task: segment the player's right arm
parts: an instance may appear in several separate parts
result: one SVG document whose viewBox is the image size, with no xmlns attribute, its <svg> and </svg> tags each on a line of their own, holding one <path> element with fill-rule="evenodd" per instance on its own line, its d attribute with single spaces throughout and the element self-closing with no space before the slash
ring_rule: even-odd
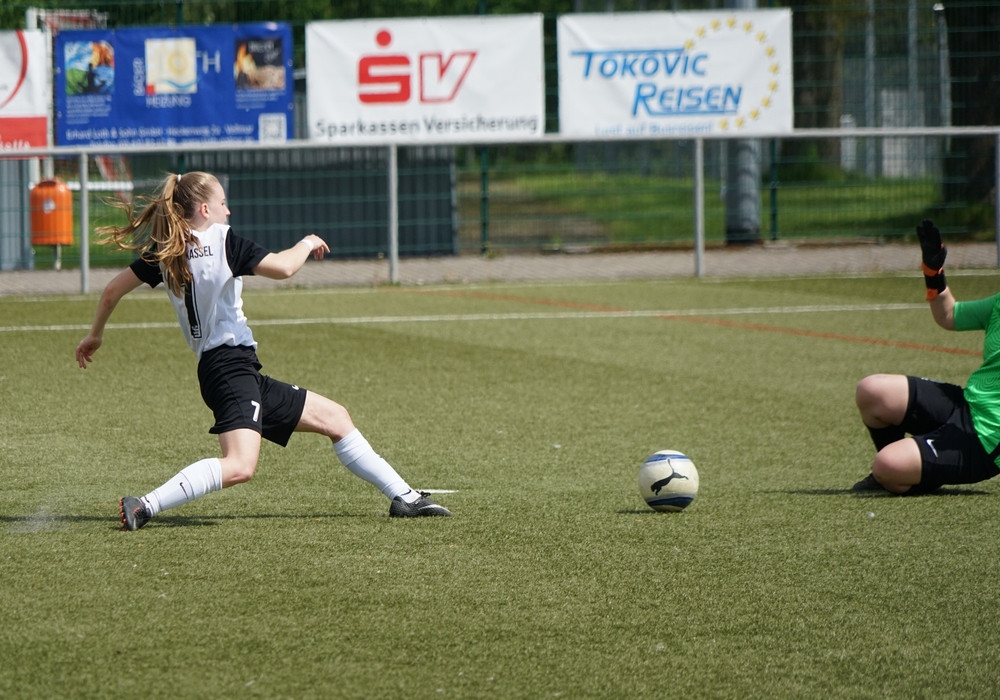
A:
<svg viewBox="0 0 1000 700">
<path fill-rule="evenodd" d="M 100 298 L 90 332 L 78 345 L 76 351 L 76 358 L 80 367 L 86 369 L 88 363 L 93 361 L 93 354 L 102 344 L 104 331 L 106 324 L 119 301 L 127 294 L 140 286 L 142 282 L 131 268 L 126 268 L 109 282 L 104 289 Z"/>
<path fill-rule="evenodd" d="M 326 253 L 331 252 L 328 244 L 321 238 L 314 234 L 310 234 L 289 248 L 276 253 L 270 253 L 259 262 L 253 269 L 253 274 L 271 279 L 282 280 L 289 278 L 299 270 L 311 256 L 318 260 L 322 259 Z"/>
</svg>

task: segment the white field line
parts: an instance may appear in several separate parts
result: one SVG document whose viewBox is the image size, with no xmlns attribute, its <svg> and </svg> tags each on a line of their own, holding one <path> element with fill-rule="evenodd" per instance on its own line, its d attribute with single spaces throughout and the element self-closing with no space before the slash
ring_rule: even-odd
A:
<svg viewBox="0 0 1000 700">
<path fill-rule="evenodd" d="M 292 319 L 250 319 L 250 327 L 313 325 L 358 325 L 381 324 L 486 322 L 540 320 L 607 319 L 674 317 L 738 316 L 891 311 L 925 309 L 926 303 L 900 303 L 896 304 L 818 305 L 701 309 L 620 310 L 586 310 L 485 314 L 447 314 L 400 316 L 333 317 Z M 0 333 L 25 332 L 37 332 L 88 331 L 91 326 L 87 324 L 0 326 Z M 109 330 L 141 330 L 175 328 L 178 323 L 172 322 L 110 323 L 105 327 Z"/>
<path fill-rule="evenodd" d="M 281 295 L 314 296 L 382 294 L 393 289 L 377 285 L 332 287 L 328 286 L 309 287 L 285 286 L 271 287 L 257 286 L 250 280 L 244 288 L 244 297 Z M 569 288 L 604 286 L 615 286 L 633 282 L 645 282 L 670 285 L 689 283 L 692 278 L 685 276 L 677 277 L 629 280 L 615 279 L 596 280 L 588 279 L 548 280 L 530 280 L 502 283 L 502 289 Z M 771 278 L 781 282 L 805 280 L 869 280 L 875 278 L 915 278 L 914 271 L 889 271 L 881 273 L 865 273 L 782 275 Z M 67 294 L 38 293 L 10 294 L 0 292 L 0 298 L 6 303 L 51 303 L 55 298 L 69 302 L 90 301 L 100 293 L 98 292 Z M 464 290 L 495 290 L 501 283 L 496 282 L 477 282 L 459 285 L 447 282 L 404 286 L 400 290 L 414 293 Z M 122 299 L 123 303 L 133 303 L 139 301 L 162 301 L 163 296 L 159 289 L 154 290 L 144 286 Z M 758 282 L 763 278 L 752 276 L 719 276 L 702 278 L 698 284 L 720 285 L 745 282 Z M 949 270 L 948 277 L 976 277 L 997 276 L 998 268 L 970 268 Z"/>
</svg>

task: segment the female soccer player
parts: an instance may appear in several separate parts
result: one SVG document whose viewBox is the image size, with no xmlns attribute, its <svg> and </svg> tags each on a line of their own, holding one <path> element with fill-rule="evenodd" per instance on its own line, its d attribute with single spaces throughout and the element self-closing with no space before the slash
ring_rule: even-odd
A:
<svg viewBox="0 0 1000 700">
<path fill-rule="evenodd" d="M 354 425 L 346 409 L 328 398 L 261 374 L 254 339 L 242 309 L 242 276 L 252 274 L 283 280 L 295 274 L 311 255 L 320 260 L 330 248 L 319 236 L 309 235 L 288 249 L 275 253 L 235 234 L 226 222 L 230 213 L 221 183 L 212 175 L 201 171 L 167 176 L 157 194 L 137 217 L 130 212 L 128 225 L 98 229 L 108 243 L 138 253 L 138 259 L 109 282 L 101 295 L 91 329 L 75 350 L 78 365 L 85 369 L 102 343 L 105 326 L 121 298 L 145 283 L 154 288 L 163 281 L 187 342 L 198 358 L 198 376 L 203 398 L 214 414 L 215 423 L 210 432 L 219 436 L 222 456 L 202 459 L 182 469 L 176 476 L 143 497 L 124 496 L 119 503 L 123 530 L 137 530 L 162 511 L 250 479 L 257 466 L 262 437 L 285 447 L 293 431 L 314 432 L 331 438 L 337 458 L 355 475 L 375 485 L 389 500 L 391 517 L 448 516 L 450 512 L 411 487 L 370 445 Z"/>
<path fill-rule="evenodd" d="M 917 229 L 922 251 L 922 264 L 930 309 L 935 322 L 947 331 L 985 330 L 983 363 L 970 377 L 964 389 L 959 386 L 911 376 L 879 374 L 866 377 L 856 387 L 856 403 L 877 450 L 870 474 L 853 486 L 854 491 L 885 491 L 913 495 L 930 492 L 945 484 L 967 484 L 986 480 L 1000 473 L 996 462 L 1000 454 L 1000 294 L 976 301 L 957 302 L 946 284 L 943 266 L 947 254 L 938 229 L 926 219 Z"/>
</svg>

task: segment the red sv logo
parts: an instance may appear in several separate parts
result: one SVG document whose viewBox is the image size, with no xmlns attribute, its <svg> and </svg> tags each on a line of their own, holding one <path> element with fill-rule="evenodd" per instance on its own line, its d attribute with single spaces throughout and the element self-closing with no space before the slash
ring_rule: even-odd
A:
<svg viewBox="0 0 1000 700">
<path fill-rule="evenodd" d="M 368 104 L 402 104 L 411 100 L 414 79 L 411 58 L 405 54 L 362 55 L 358 63 L 358 96 L 361 103 Z M 445 103 L 454 99 L 468 74 L 477 55 L 475 51 L 461 50 L 445 54 L 440 51 L 421 53 L 417 56 L 417 81 L 420 103 Z M 386 49 L 393 39 L 387 30 L 381 30 L 376 37 L 376 44 Z"/>
</svg>

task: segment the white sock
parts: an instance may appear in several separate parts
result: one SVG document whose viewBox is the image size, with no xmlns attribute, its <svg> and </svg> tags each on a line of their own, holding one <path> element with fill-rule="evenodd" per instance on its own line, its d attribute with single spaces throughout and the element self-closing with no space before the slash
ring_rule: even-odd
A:
<svg viewBox="0 0 1000 700">
<path fill-rule="evenodd" d="M 359 430 L 356 429 L 333 445 L 338 458 L 348 470 L 360 478 L 374 485 L 390 500 L 401 495 L 405 500 L 411 493 L 415 499 L 420 495 L 411 490 L 409 486 L 387 461 L 376 453 Z"/>
<path fill-rule="evenodd" d="M 207 458 L 186 467 L 164 484 L 142 498 L 151 516 L 155 515 L 164 510 L 178 506 L 196 499 L 211 492 L 221 490 L 222 486 L 222 473 L 220 460 L 216 458 Z"/>
</svg>

